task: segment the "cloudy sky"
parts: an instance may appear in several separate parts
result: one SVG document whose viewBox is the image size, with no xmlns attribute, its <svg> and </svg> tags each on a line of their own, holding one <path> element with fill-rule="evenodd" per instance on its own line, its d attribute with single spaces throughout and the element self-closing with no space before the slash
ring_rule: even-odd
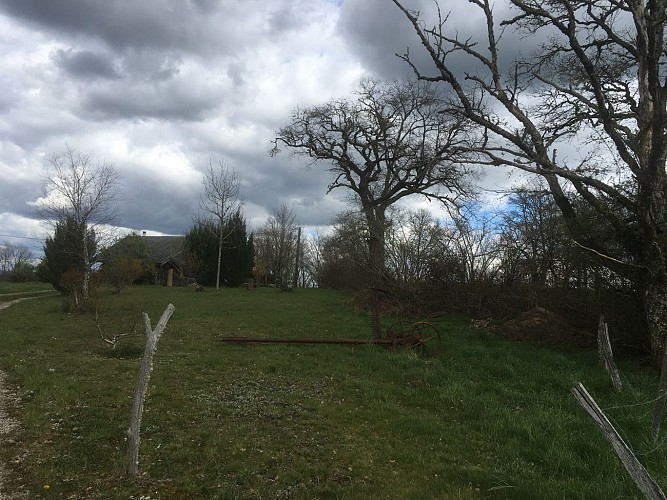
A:
<svg viewBox="0 0 667 500">
<path fill-rule="evenodd" d="M 208 162 L 222 160 L 235 167 L 241 180 L 245 215 L 253 228 L 261 224 L 270 212 L 285 203 L 294 207 L 299 224 L 312 227 L 326 226 L 334 214 L 345 208 L 345 192 L 325 196 L 329 177 L 324 166 L 307 169 L 303 158 L 291 158 L 286 151 L 274 159 L 268 153 L 276 130 L 288 122 L 291 110 L 347 95 L 363 76 L 391 79 L 410 74 L 409 68 L 394 55 L 410 45 L 417 54 L 420 46 L 410 26 L 390 0 L 122 0 L 106 1 L 66 0 L 0 0 L 0 86 L 0 241 L 23 243 L 39 250 L 41 241 L 28 239 L 44 235 L 34 208 L 41 195 L 48 156 L 70 147 L 92 154 L 96 159 L 113 163 L 122 175 L 119 226 L 152 234 L 182 234 L 189 228 L 201 193 L 201 174 Z M 430 0 L 405 2 L 423 12 L 433 8 Z M 468 15 L 458 22 L 459 27 L 474 26 L 476 19 Z"/>
</svg>

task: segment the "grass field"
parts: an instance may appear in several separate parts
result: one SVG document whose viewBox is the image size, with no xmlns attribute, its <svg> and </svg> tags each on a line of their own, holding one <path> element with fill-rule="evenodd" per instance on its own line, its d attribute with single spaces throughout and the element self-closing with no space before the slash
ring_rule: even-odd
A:
<svg viewBox="0 0 667 500">
<path fill-rule="evenodd" d="M 32 498 L 248 498 L 339 498 L 344 499 L 505 498 L 640 498 L 639 494 L 612 451 L 568 391 L 577 381 L 585 384 L 662 487 L 667 488 L 667 445 L 656 447 L 648 437 L 652 405 L 643 403 L 655 398 L 656 373 L 629 362 L 620 363 L 626 391 L 617 396 L 594 352 L 568 351 L 507 342 L 470 327 L 464 317 L 439 318 L 436 323 L 443 335 L 443 353 L 422 357 L 407 349 L 391 352 L 384 347 L 320 345 L 236 345 L 220 342 L 223 335 L 283 337 L 370 338 L 369 315 L 348 308 L 344 294 L 325 290 L 297 290 L 289 294 L 270 289 L 195 292 L 191 289 L 142 287 L 107 297 L 119 308 L 130 303 L 149 314 L 154 325 L 169 302 L 177 308 L 158 346 L 142 426 L 139 479 L 127 479 L 125 436 L 143 343 L 143 334 L 124 339 L 115 351 L 103 345 L 90 318 L 63 313 L 60 296 L 22 302 L 0 313 L 0 367 L 20 390 L 21 404 L 12 410 L 23 426 L 0 445 L 0 458 L 10 463 L 10 471 L 26 483 Z"/>
<path fill-rule="evenodd" d="M 26 283 L 15 283 L 0 281 L 0 303 L 18 298 L 23 298 L 32 296 L 36 296 L 55 291 L 51 285 L 47 283 L 34 282 Z"/>
<path fill-rule="evenodd" d="M 53 288 L 50 284 L 46 283 L 37 282 L 21 283 L 14 283 L 6 281 L 0 281 L 0 295 L 4 294 L 13 293 L 23 293 L 37 291 L 53 290 Z"/>
</svg>

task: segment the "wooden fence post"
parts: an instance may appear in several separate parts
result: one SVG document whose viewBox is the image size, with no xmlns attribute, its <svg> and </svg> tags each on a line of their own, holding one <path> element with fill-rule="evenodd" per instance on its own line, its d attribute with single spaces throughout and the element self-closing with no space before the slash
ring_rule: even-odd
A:
<svg viewBox="0 0 667 500">
<path fill-rule="evenodd" d="M 610 376 L 615 389 L 620 392 L 622 389 L 622 385 L 617 367 L 616 367 L 613 356 L 612 348 L 609 337 L 607 324 L 604 321 L 604 316 L 600 316 L 598 327 L 597 335 L 598 349 L 600 357 L 605 366 L 606 370 Z"/>
<path fill-rule="evenodd" d="M 143 360 L 141 366 L 134 396 L 131 414 L 130 425 L 127 431 L 128 449 L 128 461 L 127 472 L 131 475 L 138 475 L 139 471 L 139 461 L 138 456 L 139 452 L 140 430 L 142 413 L 153 363 L 153 358 L 159 338 L 162 333 L 175 309 L 171 302 L 163 313 L 155 329 L 152 331 L 150 317 L 145 313 L 143 313 L 147 337 Z"/>
<path fill-rule="evenodd" d="M 624 466 L 647 500 L 664 500 L 667 498 L 659 486 L 653 479 L 648 472 L 638 460 L 630 448 L 623 440 L 606 416 L 580 382 L 571 391 L 580 404 L 593 420 L 605 438 L 611 445 Z"/>
</svg>

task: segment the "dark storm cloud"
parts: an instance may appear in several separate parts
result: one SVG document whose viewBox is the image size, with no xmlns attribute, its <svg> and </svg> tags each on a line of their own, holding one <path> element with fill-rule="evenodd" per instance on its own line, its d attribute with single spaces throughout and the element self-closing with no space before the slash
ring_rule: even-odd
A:
<svg viewBox="0 0 667 500">
<path fill-rule="evenodd" d="M 117 71 L 112 57 L 107 54 L 85 50 L 78 51 L 70 49 L 68 50 L 59 50 L 52 56 L 55 64 L 74 78 L 89 79 L 103 78 L 106 79 L 118 79 L 120 76 Z"/>
<path fill-rule="evenodd" d="M 214 91 L 207 89 L 189 88 L 185 85 L 153 86 L 148 85 L 131 87 L 119 86 L 110 86 L 100 89 L 91 89 L 83 98 L 82 107 L 88 117 L 95 120 L 135 119 L 152 119 L 186 121 L 200 121 L 220 105 L 220 98 Z"/>
<path fill-rule="evenodd" d="M 362 2 L 344 2 L 342 8 L 337 28 L 350 48 L 374 73 L 383 78 L 390 79 L 405 75 L 411 75 L 412 71 L 405 63 L 395 56 L 396 52 L 402 54 L 408 46 L 416 46 L 419 41 L 413 30 L 401 12 L 389 0 L 367 0 Z"/>
<path fill-rule="evenodd" d="M 0 115 L 0 137 L 24 151 L 40 150 L 52 141 L 56 141 L 58 149 L 62 147 L 70 134 L 80 134 L 82 123 L 71 112 L 62 110 L 39 107 L 30 108 L 25 106 L 11 109 L 9 113 Z M 41 161 L 35 161 L 33 165 L 41 165 Z M 33 182 L 39 181 L 33 178 Z"/>
<path fill-rule="evenodd" d="M 144 0 L 136 2 L 61 0 L 54 1 L 32 0 L 0 0 L 0 9 L 10 15 L 49 29 L 71 35 L 83 35 L 91 38 L 103 40 L 112 47 L 121 48 L 135 47 L 156 48 L 196 48 L 202 34 L 198 30 L 202 17 L 207 14 L 206 4 L 200 3 L 183 2 L 179 0 L 166 1 L 154 0 Z"/>
<path fill-rule="evenodd" d="M 299 162 L 286 157 L 276 158 L 227 155 L 222 155 L 226 164 L 235 168 L 241 183 L 240 196 L 246 207 L 263 207 L 265 211 L 258 220 L 250 221 L 254 229 L 262 224 L 266 215 L 284 204 L 293 208 L 297 216 L 297 222 L 302 225 L 320 226 L 328 224 L 335 214 L 343 210 L 344 205 L 340 200 L 340 193 L 326 194 L 326 186 L 329 175 L 324 168 L 306 168 Z M 122 198 L 120 205 L 119 224 L 137 230 L 148 229 L 169 234 L 183 234 L 192 226 L 193 217 L 197 210 L 201 188 L 199 180 L 184 187 L 177 179 L 166 180 L 129 165 L 123 165 Z M 246 216 L 251 217 L 253 212 L 247 211 Z M 211 159 L 215 163 L 220 159 L 216 157 Z"/>
<path fill-rule="evenodd" d="M 120 119 L 141 120 L 150 119 L 186 121 L 200 121 L 218 108 L 224 100 L 222 91 L 212 78 L 198 78 L 181 70 L 185 61 L 179 56 L 150 50 L 140 51 L 129 51 L 122 56 L 114 59 L 107 55 L 89 51 L 59 50 L 51 58 L 74 79 L 69 84 L 69 94 L 73 95 L 71 109 L 83 119 L 100 120 L 106 121 Z M 189 71 L 199 71 L 199 76 L 205 70 L 195 67 Z"/>
<path fill-rule="evenodd" d="M 322 177 L 318 171 L 311 172 L 291 162 L 282 163 L 278 161 L 274 162 L 269 158 L 265 164 L 255 170 L 249 180 L 246 198 L 251 202 L 258 204 L 264 204 L 276 208 L 287 200 L 301 198 L 307 195 L 314 198 L 324 196 L 326 192 L 326 188 L 322 181 Z M 279 171 L 281 175 L 274 175 Z"/>
<path fill-rule="evenodd" d="M 408 19 L 390 0 L 366 0 L 362 1 L 347 2 L 343 4 L 337 28 L 347 43 L 350 50 L 359 57 L 363 64 L 381 78 L 390 79 L 415 76 L 412 68 L 399 57 L 409 51 L 411 60 L 423 74 L 429 76 L 434 75 L 433 63 Z M 485 25 L 479 12 L 465 0 L 456 2 L 440 1 L 442 15 L 449 18 L 447 25 L 450 34 L 460 33 L 470 33 L 474 36 L 485 34 Z M 407 0 L 403 2 L 412 12 L 418 12 L 420 19 L 426 27 L 435 26 L 438 21 L 438 13 L 436 5 L 432 0 Z M 470 62 L 463 60 L 453 62 L 462 71 L 470 68 Z"/>
<path fill-rule="evenodd" d="M 433 63 L 406 16 L 389 0 L 369 0 L 361 2 L 344 2 L 337 28 L 344 37 L 350 49 L 360 58 L 364 65 L 372 69 L 378 76 L 388 79 L 415 76 L 409 64 L 399 58 L 409 51 L 410 59 L 424 76 L 437 76 L 436 70 Z M 480 10 L 466 1 L 451 2 L 440 0 L 442 18 L 446 19 L 445 34 L 462 40 L 469 39 L 479 42 L 477 49 L 483 53 L 487 45 L 485 20 Z M 547 35 L 530 36 L 528 40 L 519 36 L 511 36 L 510 28 L 501 39 L 500 64 L 507 68 L 521 55 L 522 49 L 529 54 Z M 438 12 L 432 0 L 406 0 L 402 3 L 411 10 L 419 13 L 419 19 L 426 28 L 438 25 Z M 467 72 L 475 73 L 481 70 L 470 57 L 456 53 L 448 55 L 448 63 L 454 74 L 462 76 Z M 509 15 L 510 7 L 502 1 L 494 5 L 494 16 L 498 22 Z"/>
<path fill-rule="evenodd" d="M 3 186 L 1 191 L 4 195 L 0 196 L 0 214 L 7 212 L 11 212 L 22 217 L 28 218 L 32 218 L 36 217 L 35 207 L 27 203 L 26 200 L 31 200 L 35 199 L 41 195 L 41 189 L 34 184 L 28 183 L 20 174 L 21 166 L 15 166 L 15 175 L 4 175 L 2 181 Z"/>
<path fill-rule="evenodd" d="M 138 230 L 147 229 L 168 234 L 184 234 L 191 225 L 198 193 L 187 189 L 175 182 L 168 182 L 139 168 L 129 169 L 125 168 L 122 183 L 122 193 L 119 206 L 118 223 L 123 226 Z"/>
<path fill-rule="evenodd" d="M 259 35 L 263 38 L 278 36 L 287 31 L 296 30 L 309 20 L 310 2 L 270 3 L 263 0 L 245 0 L 241 2 L 233 0 L 124 0 L 102 1 L 66 0 L 0 0 L 0 11 L 41 30 L 45 30 L 81 41 L 87 39 L 101 41 L 117 54 L 130 50 L 152 50 L 180 52 L 211 58 L 223 56 L 234 56 L 249 46 L 254 46 Z M 248 28 L 253 31 L 249 37 Z"/>
<path fill-rule="evenodd" d="M 292 207 L 297 215 L 297 223 L 304 225 L 327 225 L 335 214 L 344 209 L 341 200 L 345 193 L 340 190 L 327 194 L 327 187 L 333 178 L 325 161 L 311 166 L 307 166 L 307 159 L 298 157 L 290 157 L 289 153 L 285 152 L 274 158 L 268 158 L 259 165 L 255 165 L 252 171 L 245 173 L 241 170 L 238 175 L 242 181 L 242 195 L 247 202 L 266 207 L 271 212 L 284 204 Z"/>
</svg>

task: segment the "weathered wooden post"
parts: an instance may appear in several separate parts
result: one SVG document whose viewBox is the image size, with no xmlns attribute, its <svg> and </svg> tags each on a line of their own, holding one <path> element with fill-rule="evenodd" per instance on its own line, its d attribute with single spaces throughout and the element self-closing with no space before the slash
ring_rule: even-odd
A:
<svg viewBox="0 0 667 500">
<path fill-rule="evenodd" d="M 127 472 L 131 475 L 138 475 L 139 469 L 139 459 L 138 459 L 140 436 L 140 427 L 143 408 L 153 363 L 153 358 L 159 338 L 162 333 L 175 309 L 171 302 L 165 310 L 156 326 L 155 330 L 152 330 L 149 316 L 143 312 L 147 337 L 143 360 L 141 366 L 134 396 L 131 414 L 130 425 L 127 431 L 128 449 L 128 463 Z"/>
<path fill-rule="evenodd" d="M 638 460 L 630 448 L 623 440 L 604 413 L 586 390 L 581 383 L 571 389 L 572 393 L 584 409 L 594 421 L 605 438 L 611 445 L 619 458 L 630 475 L 647 500 L 666 500 L 665 494 L 643 466 Z"/>
<path fill-rule="evenodd" d="M 609 337 L 607 324 L 604 321 L 604 316 L 600 316 L 598 327 L 598 333 L 597 338 L 599 355 L 606 369 L 612 380 L 613 385 L 616 390 L 620 392 L 622 389 L 622 385 L 617 367 L 616 367 L 613 355 L 612 348 Z"/>
</svg>

